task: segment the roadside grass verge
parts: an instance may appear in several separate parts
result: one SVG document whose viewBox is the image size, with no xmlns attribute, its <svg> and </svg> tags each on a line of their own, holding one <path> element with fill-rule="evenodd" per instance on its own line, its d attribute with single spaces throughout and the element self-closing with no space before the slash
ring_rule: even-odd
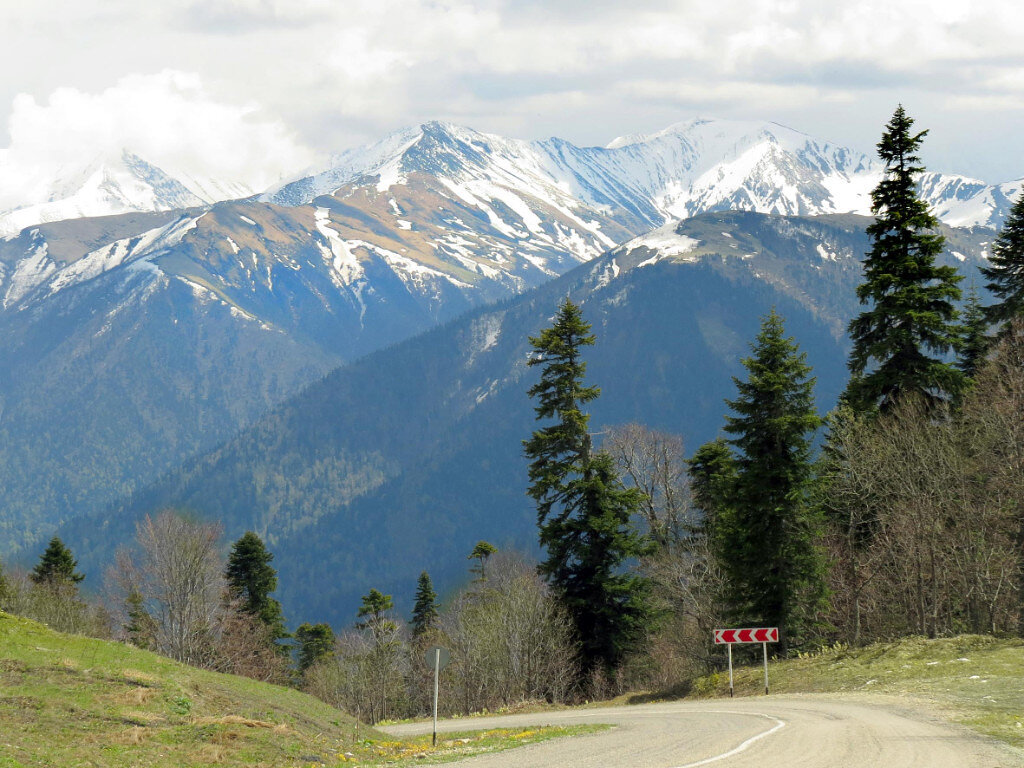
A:
<svg viewBox="0 0 1024 768">
<path fill-rule="evenodd" d="M 868 692 L 902 697 L 930 708 L 949 719 L 1017 747 L 1024 747 L 1024 641 L 1016 638 L 965 635 L 931 640 L 915 637 L 853 649 L 840 645 L 792 659 L 769 662 L 769 679 L 771 693 Z M 760 663 L 760 646 L 749 646 L 756 651 L 749 665 L 735 668 L 735 689 L 738 696 L 763 695 L 763 669 Z M 728 672 L 724 671 L 694 680 L 691 697 L 728 696 Z"/>
<path fill-rule="evenodd" d="M 36 768 L 60 766 L 101 766 L 105 768 L 165 768 L 200 765 L 236 767 L 372 765 L 435 762 L 504 749 L 557 737 L 589 732 L 589 728 L 506 729 L 445 735 L 434 750 L 428 737 L 398 741 L 297 690 L 188 667 L 161 656 L 118 643 L 58 633 L 31 621 L 0 612 L 0 768 Z"/>
</svg>

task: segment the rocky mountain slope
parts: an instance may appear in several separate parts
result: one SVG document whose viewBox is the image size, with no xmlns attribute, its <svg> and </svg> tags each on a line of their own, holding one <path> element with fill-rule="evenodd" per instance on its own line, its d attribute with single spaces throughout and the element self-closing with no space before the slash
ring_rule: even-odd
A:
<svg viewBox="0 0 1024 768">
<path fill-rule="evenodd" d="M 461 577 L 465 556 L 480 538 L 504 547 L 532 548 L 535 540 L 535 515 L 524 493 L 526 478 L 520 444 L 535 424 L 526 391 L 537 372 L 527 370 L 528 337 L 547 325 L 564 295 L 579 301 L 599 340 L 587 353 L 589 381 L 604 390 L 593 408 L 592 430 L 599 435 L 607 425 L 635 421 L 683 435 L 689 450 L 718 433 L 742 358 L 765 312 L 776 306 L 814 367 L 820 410 L 828 409 L 845 383 L 845 325 L 856 309 L 854 289 L 860 278 L 866 219 L 854 216 L 782 217 L 730 211 L 701 215 L 633 240 L 590 263 L 513 300 L 474 311 L 453 322 L 334 371 L 218 449 L 129 500 L 116 511 L 68 525 L 62 533 L 78 545 L 84 565 L 103 562 L 112 542 L 131 535 L 134 518 L 165 505 L 177 505 L 222 520 L 230 537 L 252 528 L 268 539 L 281 574 L 281 596 L 294 619 L 349 621 L 361 596 L 372 586 L 408 599 L 420 570 L 428 568 L 442 589 Z M 950 230 L 946 261 L 971 272 L 983 258 L 986 234 Z"/>
<path fill-rule="evenodd" d="M 702 213 L 733 208 L 792 216 L 861 210 L 880 171 L 870 158 L 776 125 L 697 120 L 649 136 L 618 139 L 608 148 L 581 148 L 564 141 L 521 142 L 442 123 L 428 123 L 335 158 L 328 168 L 261 196 L 210 204 L 210 185 L 178 180 L 126 154 L 118 167 L 142 186 L 132 200 L 175 210 L 77 219 L 33 226 L 0 240 L 0 484 L 6 491 L 0 503 L 0 554 L 144 486 L 195 453 L 210 449 L 271 407 L 333 368 L 455 318 L 471 308 L 537 287 L 623 243 Z M 993 187 L 936 173 L 924 179 L 928 197 L 955 222 L 991 223 L 1001 217 L 1016 186 Z M 810 301 L 824 307 L 830 300 L 822 283 L 805 288 Z"/>
</svg>

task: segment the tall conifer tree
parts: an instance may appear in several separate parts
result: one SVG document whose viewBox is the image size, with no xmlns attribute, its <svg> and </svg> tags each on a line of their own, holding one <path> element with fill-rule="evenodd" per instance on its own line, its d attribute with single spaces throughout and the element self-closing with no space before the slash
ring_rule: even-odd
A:
<svg viewBox="0 0 1024 768">
<path fill-rule="evenodd" d="M 989 267 L 980 268 L 982 273 L 988 281 L 986 287 L 1001 300 L 985 309 L 986 318 L 991 323 L 1002 323 L 1015 318 L 1024 317 L 1024 192 L 1022 192 L 1014 204 L 1005 222 L 993 244 Z"/>
<path fill-rule="evenodd" d="M 275 641 L 290 636 L 285 628 L 280 603 L 269 595 L 277 588 L 277 571 L 269 564 L 274 558 L 257 534 L 249 530 L 232 545 L 225 573 L 225 577 L 232 595 L 241 601 L 242 610 L 258 619 L 268 627 Z M 288 651 L 282 645 L 282 652 Z"/>
<path fill-rule="evenodd" d="M 424 636 L 433 627 L 437 620 L 438 614 L 436 603 L 436 596 L 429 574 L 423 570 L 418 579 L 414 606 L 410 623 L 414 640 Z"/>
<path fill-rule="evenodd" d="M 872 211 L 877 218 L 867 229 L 873 245 L 864 262 L 864 281 L 857 289 L 858 299 L 869 308 L 850 322 L 849 331 L 853 344 L 849 362 L 852 377 L 845 398 L 856 410 L 887 409 L 905 394 L 915 394 L 932 404 L 957 394 L 964 386 L 964 374 L 942 358 L 957 346 L 959 335 L 955 303 L 961 296 L 958 283 L 962 278 L 952 266 L 935 266 L 935 259 L 944 249 L 944 237 L 937 233 L 938 222 L 917 192 L 916 179 L 924 171 L 917 153 L 927 131 L 912 133 L 913 121 L 899 105 L 876 148 L 885 165 L 885 175 L 872 192 Z"/>
<path fill-rule="evenodd" d="M 811 475 L 810 453 L 813 433 L 821 424 L 813 403 L 813 381 L 805 357 L 792 339 L 785 337 L 783 320 L 773 310 L 763 322 L 750 356 L 742 361 L 749 375 L 746 381 L 734 379 L 739 397 L 727 403 L 735 414 L 727 418 L 726 432 L 733 436 L 729 442 L 738 452 L 730 485 L 727 504 L 718 510 L 715 540 L 721 565 L 727 577 L 726 598 L 732 618 L 747 626 L 780 626 L 782 651 L 801 637 L 823 594 L 823 570 L 817 539 L 819 532 L 818 515 L 807 499 Z"/>
<path fill-rule="evenodd" d="M 626 489 L 615 474 L 613 459 L 607 453 L 593 453 L 588 416 L 581 407 L 598 397 L 599 389 L 583 385 L 586 366 L 581 357 L 581 347 L 593 344 L 595 339 L 577 306 L 567 299 L 561 305 L 553 326 L 530 338 L 534 353 L 527 364 L 542 367 L 541 380 L 528 391 L 536 401 L 536 419 L 554 422 L 535 431 L 523 448 L 529 460 L 529 494 L 537 503 L 539 538 L 548 555 L 539 569 L 553 587 L 573 619 L 581 646 L 580 661 L 584 674 L 597 667 L 610 672 L 641 642 L 643 624 L 648 618 L 647 581 L 626 570 L 627 561 L 648 552 L 648 545 L 631 524 L 631 516 L 638 511 L 641 499 L 637 489 Z"/>
</svg>

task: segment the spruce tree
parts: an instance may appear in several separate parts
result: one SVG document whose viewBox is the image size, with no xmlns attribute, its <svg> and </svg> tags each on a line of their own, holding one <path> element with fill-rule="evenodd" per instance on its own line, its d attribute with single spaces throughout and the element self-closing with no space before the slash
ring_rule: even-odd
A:
<svg viewBox="0 0 1024 768">
<path fill-rule="evenodd" d="M 580 665 L 584 674 L 598 667 L 610 672 L 641 642 L 641 630 L 648 618 L 647 581 L 626 570 L 627 562 L 648 552 L 649 546 L 632 525 L 631 517 L 638 511 L 641 500 L 639 491 L 625 488 L 615 473 L 613 460 L 607 453 L 594 453 L 588 427 L 589 417 L 581 408 L 600 394 L 598 388 L 583 385 L 586 366 L 581 357 L 581 347 L 592 345 L 595 339 L 577 306 L 567 299 L 561 304 L 553 325 L 530 339 L 534 352 L 527 365 L 542 366 L 540 381 L 529 390 L 529 396 L 536 399 L 535 411 L 538 421 L 554 421 L 536 430 L 523 446 L 529 462 L 529 494 L 537 505 L 540 542 L 548 554 L 538 570 L 547 579 L 571 616 L 580 642 Z"/>
<path fill-rule="evenodd" d="M 821 422 L 813 407 L 813 380 L 805 357 L 792 339 L 785 336 L 783 320 L 773 310 L 763 322 L 750 356 L 742 361 L 748 375 L 747 381 L 734 380 L 739 396 L 727 403 L 735 415 L 727 417 L 726 431 L 737 454 L 727 507 L 719 510 L 715 543 L 726 580 L 727 611 L 739 625 L 780 627 L 781 652 L 800 640 L 823 594 L 823 570 L 817 543 L 819 532 L 817 514 L 807 500 L 811 477 L 811 439 Z"/>
<path fill-rule="evenodd" d="M 410 623 L 412 630 L 413 639 L 418 639 L 426 634 L 436 623 L 438 616 L 438 612 L 436 604 L 436 595 L 429 574 L 423 570 L 418 579 L 414 606 Z"/>
<path fill-rule="evenodd" d="M 285 628 L 280 603 L 269 596 L 277 587 L 277 572 L 270 564 L 273 558 L 258 535 L 250 530 L 237 540 L 232 547 L 225 572 L 229 590 L 233 597 L 241 601 L 241 610 L 256 618 L 266 625 L 275 641 L 290 636 Z"/>
<path fill-rule="evenodd" d="M 958 343 L 957 311 L 953 303 L 960 299 L 959 281 L 963 278 L 951 266 L 936 266 L 934 261 L 944 248 L 944 237 L 937 233 L 938 222 L 917 192 L 916 179 L 924 171 L 917 153 L 927 131 L 912 134 L 913 121 L 899 105 L 876 148 L 886 167 L 883 178 L 871 193 L 875 221 L 866 229 L 873 243 L 864 263 L 864 282 L 856 289 L 860 303 L 870 307 L 850 322 L 849 331 L 853 344 L 848 366 L 852 375 L 845 398 L 856 410 L 888 409 L 902 396 L 915 393 L 931 405 L 959 393 L 965 384 L 963 374 L 943 359 Z"/>
<path fill-rule="evenodd" d="M 323 623 L 312 625 L 304 623 L 296 629 L 295 638 L 298 644 L 298 656 L 297 663 L 300 674 L 304 674 L 309 668 L 322 659 L 329 657 L 333 652 L 335 640 L 335 635 L 330 625 Z"/>
<path fill-rule="evenodd" d="M 1012 319 L 1024 317 L 1024 192 L 1022 192 L 1012 207 L 1006 220 L 992 246 L 990 266 L 981 268 L 981 272 L 988 281 L 986 287 L 1001 300 L 985 309 L 986 318 L 991 324 L 1004 323 Z"/>
<path fill-rule="evenodd" d="M 969 290 L 963 314 L 962 335 L 958 350 L 957 367 L 967 379 L 973 380 L 985 360 L 991 341 L 987 333 L 989 325 L 986 315 L 986 310 L 981 304 L 979 295 L 973 283 Z"/>
<path fill-rule="evenodd" d="M 78 584 L 84 579 L 84 575 L 76 572 L 77 562 L 70 551 L 64 544 L 59 537 L 54 536 L 30 575 L 30 579 L 37 584 L 49 584 L 53 585 L 64 584 Z"/>
</svg>

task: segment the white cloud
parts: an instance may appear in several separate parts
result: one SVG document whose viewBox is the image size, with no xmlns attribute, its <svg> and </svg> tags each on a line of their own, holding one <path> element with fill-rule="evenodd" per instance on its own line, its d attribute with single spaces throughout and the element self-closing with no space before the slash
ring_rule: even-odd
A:
<svg viewBox="0 0 1024 768">
<path fill-rule="evenodd" d="M 259 191 L 306 166 L 313 156 L 292 137 L 282 121 L 265 118 L 254 104 L 226 104 L 215 101 L 206 92 L 198 75 L 167 70 L 155 75 L 128 75 L 100 93 L 89 93 L 73 88 L 57 88 L 42 103 L 26 93 L 15 96 L 9 121 L 10 145 L 3 153 L 3 172 L 0 176 L 0 209 L 42 201 L 54 191 L 49 186 L 54 178 L 83 169 L 97 160 L 119 157 L 125 149 L 170 173 L 240 183 Z"/>
</svg>

